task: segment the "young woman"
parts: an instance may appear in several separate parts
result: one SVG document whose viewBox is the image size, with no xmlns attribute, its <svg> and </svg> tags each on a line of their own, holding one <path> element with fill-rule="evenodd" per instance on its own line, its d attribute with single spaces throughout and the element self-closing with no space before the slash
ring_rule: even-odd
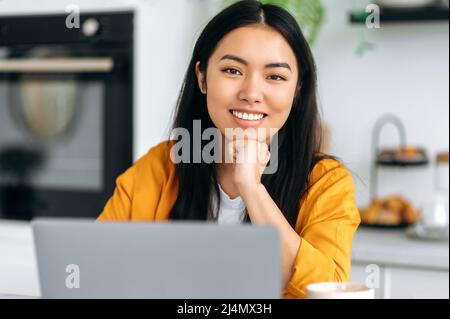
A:
<svg viewBox="0 0 450 319">
<path fill-rule="evenodd" d="M 117 187 L 98 220 L 127 221 L 207 220 L 225 224 L 249 222 L 255 225 L 272 225 L 280 232 L 282 246 L 282 274 L 285 298 L 301 298 L 305 296 L 305 288 L 310 283 L 328 281 L 347 281 L 349 277 L 352 239 L 361 219 L 355 204 L 353 180 L 347 169 L 336 160 L 321 153 L 319 116 L 316 93 L 316 70 L 311 51 L 295 19 L 285 9 L 251 0 L 238 2 L 220 13 L 209 22 L 197 41 L 178 100 L 173 127 L 183 129 L 191 135 L 190 150 L 181 162 L 174 161 L 174 147 L 181 139 L 165 141 L 153 148 L 117 179 Z M 219 161 L 192 160 L 200 154 L 195 150 L 195 144 L 205 147 L 209 140 L 199 140 L 195 133 L 198 120 L 203 128 L 216 128 L 222 137 Z M 247 129 L 251 132 L 247 136 L 237 135 L 230 139 L 225 132 L 229 130 Z M 274 146 L 277 154 L 275 172 L 263 174 L 274 154 Z M 253 134 L 256 129 L 268 129 L 264 136 Z M 225 155 L 231 156 L 233 162 L 223 161 Z"/>
</svg>

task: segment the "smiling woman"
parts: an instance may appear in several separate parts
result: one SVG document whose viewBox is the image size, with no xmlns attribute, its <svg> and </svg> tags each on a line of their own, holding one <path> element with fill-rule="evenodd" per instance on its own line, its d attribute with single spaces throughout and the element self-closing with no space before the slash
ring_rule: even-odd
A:
<svg viewBox="0 0 450 319">
<path fill-rule="evenodd" d="M 320 123 L 316 95 L 316 69 L 311 51 L 295 19 L 284 9 L 250 0 L 239 2 L 223 10 L 208 23 L 196 43 L 177 104 L 173 128 L 183 130 L 193 136 L 203 136 L 196 133 L 199 120 L 204 130 L 215 129 L 222 137 L 219 160 L 228 154 L 235 160 L 231 163 L 221 160 L 213 162 L 194 160 L 200 155 L 193 149 L 199 143 L 202 150 L 210 141 L 189 139 L 189 153 L 186 161 L 171 162 L 173 147 L 181 140 L 166 141 L 153 148 L 133 166 L 117 179 L 117 188 L 98 220 L 139 220 L 152 221 L 175 220 L 211 220 L 223 224 L 248 222 L 257 225 L 271 225 L 279 231 L 282 245 L 281 250 L 283 296 L 287 298 L 305 298 L 307 285 L 315 282 L 332 281 L 347 281 L 349 277 L 352 239 L 361 219 L 355 204 L 353 181 L 347 169 L 334 158 L 321 153 Z M 277 170 L 269 174 L 265 170 L 276 152 Z M 226 130 L 248 130 L 248 135 L 228 137 Z M 266 131 L 262 137 L 253 133 L 255 129 Z"/>
<path fill-rule="evenodd" d="M 200 62 L 196 62 L 196 74 L 200 85 L 206 83 L 204 93 L 207 87 L 207 104 L 208 112 L 214 124 L 224 134 L 224 127 L 236 127 L 281 128 L 286 121 L 291 110 L 298 83 L 299 72 L 295 54 L 286 39 L 278 32 L 265 24 L 254 24 L 238 28 L 228 33 L 220 42 L 215 51 L 209 59 L 206 76 L 200 70 Z"/>
</svg>

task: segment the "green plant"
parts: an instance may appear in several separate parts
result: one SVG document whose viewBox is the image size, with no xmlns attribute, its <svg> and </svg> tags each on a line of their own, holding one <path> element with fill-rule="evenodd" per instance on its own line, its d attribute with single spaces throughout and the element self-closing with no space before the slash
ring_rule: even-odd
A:
<svg viewBox="0 0 450 319">
<path fill-rule="evenodd" d="M 367 40 L 366 41 L 366 37 L 364 33 L 361 33 L 359 40 L 358 47 L 357 47 L 355 52 L 358 57 L 363 57 L 366 52 L 375 48 L 375 44 Z"/>
<path fill-rule="evenodd" d="M 261 0 L 262 3 L 267 4 L 271 4 L 279 6 L 289 11 L 296 19 L 301 27 L 304 34 L 309 44 L 312 46 L 316 43 L 320 31 L 325 19 L 325 9 L 320 0 Z M 222 0 L 222 7 L 226 7 L 238 1 L 239 0 Z"/>
</svg>

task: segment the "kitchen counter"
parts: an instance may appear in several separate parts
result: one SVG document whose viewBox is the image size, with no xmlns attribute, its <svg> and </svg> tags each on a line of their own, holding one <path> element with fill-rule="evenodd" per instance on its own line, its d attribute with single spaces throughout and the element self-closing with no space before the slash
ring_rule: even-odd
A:
<svg viewBox="0 0 450 319">
<path fill-rule="evenodd" d="M 38 273 L 34 248 L 32 232 L 29 222 L 0 220 L 0 294 L 1 298 L 8 298 L 3 295 L 18 295 L 38 297 L 40 293 L 38 278 Z"/>
<path fill-rule="evenodd" d="M 408 238 L 402 230 L 391 230 L 369 229 L 360 227 L 354 239 L 352 261 L 359 264 L 379 264 L 411 268 L 434 269 L 448 272 L 449 266 L 449 242 L 438 242 L 424 241 Z M 0 294 L 22 295 L 36 297 L 40 295 L 37 266 L 30 223 L 26 222 L 0 220 Z"/>
<path fill-rule="evenodd" d="M 405 230 L 393 229 L 375 229 L 364 227 L 360 227 L 357 232 L 353 241 L 352 258 L 352 262 L 381 264 L 393 266 L 398 266 L 412 268 L 421 268 L 443 270 L 449 271 L 449 241 L 430 241 L 410 238 L 405 234 Z"/>
</svg>

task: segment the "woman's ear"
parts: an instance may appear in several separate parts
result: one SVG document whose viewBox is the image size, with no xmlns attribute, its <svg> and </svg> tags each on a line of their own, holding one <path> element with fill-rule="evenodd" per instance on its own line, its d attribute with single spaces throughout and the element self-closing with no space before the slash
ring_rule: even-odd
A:
<svg viewBox="0 0 450 319">
<path fill-rule="evenodd" d="M 206 80 L 204 75 L 200 70 L 200 63 L 198 60 L 195 66 L 195 72 L 197 77 L 198 83 L 200 90 L 203 94 L 206 94 Z"/>
</svg>

